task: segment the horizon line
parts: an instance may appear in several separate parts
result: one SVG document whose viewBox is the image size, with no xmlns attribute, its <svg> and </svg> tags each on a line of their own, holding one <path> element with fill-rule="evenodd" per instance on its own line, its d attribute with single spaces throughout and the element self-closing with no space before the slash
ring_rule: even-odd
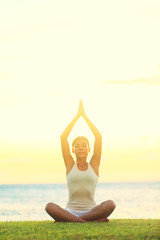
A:
<svg viewBox="0 0 160 240">
<path fill-rule="evenodd" d="M 1 184 L 0 182 L 0 186 L 9 185 L 57 185 L 62 184 L 60 185 L 67 184 L 67 182 L 60 182 L 58 183 L 5 183 Z M 142 180 L 144 181 L 119 181 L 119 182 L 117 181 L 113 182 L 115 181 L 111 182 L 110 181 L 106 182 L 98 182 L 97 186 L 99 184 L 103 184 L 108 183 L 108 184 L 112 183 L 110 184 L 115 183 L 115 184 L 120 183 L 160 183 L 160 180 L 154 181 L 156 180 L 150 181 L 147 180 L 147 181 Z"/>
</svg>

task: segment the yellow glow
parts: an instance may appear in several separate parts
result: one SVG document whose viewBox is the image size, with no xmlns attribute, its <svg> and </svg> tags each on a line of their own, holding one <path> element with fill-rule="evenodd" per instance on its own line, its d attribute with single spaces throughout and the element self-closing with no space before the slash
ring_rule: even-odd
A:
<svg viewBox="0 0 160 240">
<path fill-rule="evenodd" d="M 85 109 L 88 116 L 100 131 L 103 137 L 103 148 L 100 181 L 139 181 L 160 180 L 160 116 L 159 112 L 160 94 L 160 50 L 159 46 L 160 36 L 158 31 L 160 23 L 160 16 L 158 11 L 160 3 L 149 0 L 135 1 L 122 0 L 112 1 L 84 1 L 79 2 L 67 1 L 58 2 L 52 1 L 21 1 L 20 5 L 10 0 L 1 4 L 0 11 L 0 26 L 1 30 L 0 51 L 0 121 L 0 183 L 18 183 L 65 182 L 65 170 L 61 154 L 60 135 L 66 126 L 70 122 L 77 112 L 79 99 L 83 99 Z M 78 135 L 85 135 L 90 139 L 92 150 L 88 159 L 92 157 L 94 138 L 84 121 L 80 118 L 69 137 L 69 144 Z M 127 84 L 128 80 L 133 80 L 131 84 Z"/>
</svg>

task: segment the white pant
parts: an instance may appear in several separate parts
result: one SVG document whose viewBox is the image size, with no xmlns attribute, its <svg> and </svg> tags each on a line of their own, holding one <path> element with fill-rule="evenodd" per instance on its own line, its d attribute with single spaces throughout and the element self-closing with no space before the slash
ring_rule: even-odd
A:
<svg viewBox="0 0 160 240">
<path fill-rule="evenodd" d="M 90 211 L 91 210 L 83 211 L 79 211 L 68 208 L 64 209 L 66 210 L 72 214 L 78 217 L 80 217 L 84 214 Z"/>
</svg>

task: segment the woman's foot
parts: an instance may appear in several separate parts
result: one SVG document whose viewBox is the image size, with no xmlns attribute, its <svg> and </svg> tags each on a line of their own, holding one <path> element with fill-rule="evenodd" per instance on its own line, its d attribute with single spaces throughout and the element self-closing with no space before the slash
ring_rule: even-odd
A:
<svg viewBox="0 0 160 240">
<path fill-rule="evenodd" d="M 109 222 L 109 219 L 108 218 L 104 218 L 100 219 L 94 221 L 96 222 L 107 222 L 105 223 Z"/>
</svg>

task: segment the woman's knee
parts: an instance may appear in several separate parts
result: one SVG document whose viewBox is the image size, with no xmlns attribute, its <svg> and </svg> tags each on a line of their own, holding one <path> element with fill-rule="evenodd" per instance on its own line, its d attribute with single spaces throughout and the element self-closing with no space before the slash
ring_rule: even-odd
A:
<svg viewBox="0 0 160 240">
<path fill-rule="evenodd" d="M 116 208 L 116 204 L 115 203 L 113 200 L 108 200 L 108 205 L 109 203 L 110 208 L 115 209 Z"/>
<path fill-rule="evenodd" d="M 116 205 L 114 201 L 112 200 L 108 200 L 102 203 L 103 204 L 108 208 L 109 206 L 109 208 L 114 210 L 116 207 Z"/>
<path fill-rule="evenodd" d="M 45 208 L 46 212 L 48 212 L 56 210 L 57 206 L 57 205 L 51 202 L 50 202 L 46 204 Z"/>
</svg>

